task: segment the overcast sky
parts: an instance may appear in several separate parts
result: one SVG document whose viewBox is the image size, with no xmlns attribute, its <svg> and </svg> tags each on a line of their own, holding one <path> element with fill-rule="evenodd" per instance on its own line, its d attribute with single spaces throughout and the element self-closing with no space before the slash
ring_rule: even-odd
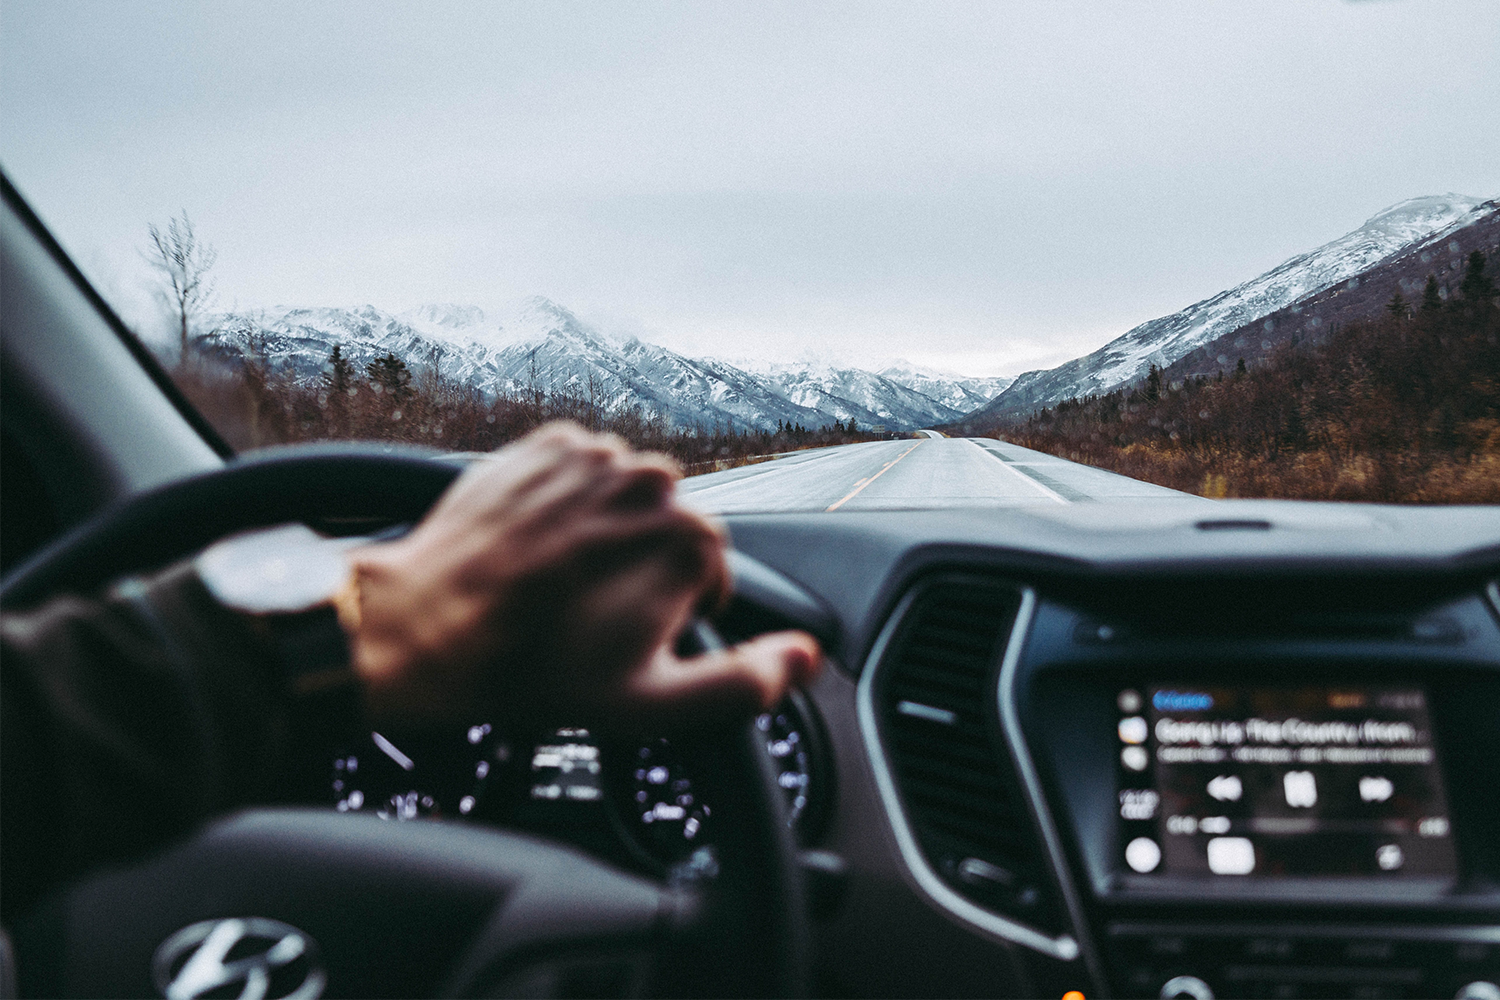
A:
<svg viewBox="0 0 1500 1000">
<path fill-rule="evenodd" d="M 1500 8 L 1494 0 L 1081 3 L 621 3 L 161 3 L 4 0 L 0 10 L 0 164 L 85 268 L 139 322 L 145 228 L 185 208 L 217 249 L 220 304 L 378 305 L 395 311 L 426 302 L 496 303 L 543 293 L 602 325 L 692 353 L 793 359 L 811 352 L 858 363 L 899 356 L 977 375 L 1055 365 L 1338 236 L 1395 201 L 1431 193 L 1500 194 Z"/>
</svg>

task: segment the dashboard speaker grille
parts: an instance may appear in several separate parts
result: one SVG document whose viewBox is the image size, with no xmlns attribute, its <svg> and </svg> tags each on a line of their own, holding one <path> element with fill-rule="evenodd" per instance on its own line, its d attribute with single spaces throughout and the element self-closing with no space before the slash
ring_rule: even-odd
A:
<svg viewBox="0 0 1500 1000">
<path fill-rule="evenodd" d="M 882 739 L 895 784 L 915 839 L 934 872 L 952 889 L 977 904 L 1034 926 L 1055 931 L 1062 923 L 1044 858 L 1025 800 L 999 729 L 996 684 L 1003 650 L 1019 609 L 1021 595 L 1006 586 L 980 581 L 945 581 L 924 587 L 909 606 L 881 664 L 875 695 Z"/>
</svg>

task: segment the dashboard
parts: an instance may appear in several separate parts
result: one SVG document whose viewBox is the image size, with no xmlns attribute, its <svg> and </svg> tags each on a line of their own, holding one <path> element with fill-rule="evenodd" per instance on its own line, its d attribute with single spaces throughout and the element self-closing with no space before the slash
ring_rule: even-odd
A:
<svg viewBox="0 0 1500 1000">
<path fill-rule="evenodd" d="M 737 597 L 717 624 L 731 640 L 784 626 L 810 629 L 824 642 L 829 664 L 810 687 L 760 720 L 810 870 L 818 993 L 833 996 L 1215 996 L 1500 997 L 1500 512 L 1226 502 L 1206 521 L 1199 512 L 1122 508 L 732 516 Z M 696 797 L 695 763 L 667 738 L 610 743 L 575 729 L 505 739 L 479 722 L 437 747 L 397 747 L 413 768 L 373 743 L 330 772 L 334 802 L 396 814 L 455 813 L 570 840 L 623 864 L 677 878 L 712 876 L 713 803 Z M 429 753 L 441 781 L 419 783 Z"/>
</svg>

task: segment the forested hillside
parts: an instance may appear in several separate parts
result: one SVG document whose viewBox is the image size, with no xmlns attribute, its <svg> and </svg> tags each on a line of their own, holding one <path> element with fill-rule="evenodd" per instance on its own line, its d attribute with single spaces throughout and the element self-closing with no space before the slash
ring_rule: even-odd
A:
<svg viewBox="0 0 1500 1000">
<path fill-rule="evenodd" d="M 171 368 L 171 375 L 193 403 L 237 450 L 316 440 L 359 440 L 393 442 L 452 451 L 489 451 L 550 420 L 569 419 L 592 429 L 616 434 L 638 447 L 663 452 L 676 458 L 690 474 L 742 464 L 759 456 L 819 446 L 884 438 L 839 420 L 817 429 L 783 421 L 775 430 L 739 431 L 721 426 L 686 429 L 670 426 L 663 416 L 636 405 L 612 405 L 588 396 L 534 389 L 489 394 L 471 383 L 450 379 L 430 365 L 410 366 L 392 351 L 359 367 L 335 345 L 320 376 L 311 381 L 274 366 L 252 348 L 230 362 L 219 356 L 192 353 Z"/>
<path fill-rule="evenodd" d="M 1456 297 L 1467 270 L 1467 256 L 1477 249 L 1493 262 L 1500 251 L 1500 200 L 1492 200 L 1479 207 L 1477 220 L 1461 229 L 1422 240 L 1348 280 L 1304 298 L 1231 331 L 1162 368 L 1165 379 L 1182 380 L 1233 366 L 1240 356 L 1253 364 L 1290 343 L 1319 342 L 1332 330 L 1385 315 L 1392 295 L 1398 291 L 1407 302 L 1418 301 L 1429 278 L 1435 279 L 1441 300 Z"/>
<path fill-rule="evenodd" d="M 1153 365 L 1146 380 L 1127 390 L 1065 401 L 1010 424 L 991 426 L 985 432 L 1030 447 L 1156 483 L 1212 497 L 1272 497 L 1418 503 L 1500 503 L 1500 314 L 1483 252 L 1469 254 L 1462 281 L 1446 301 L 1434 277 L 1414 303 L 1392 288 L 1382 318 L 1345 325 L 1315 342 L 1285 343 L 1262 360 L 1247 366 L 1242 359 L 1215 374 L 1174 380 Z"/>
</svg>

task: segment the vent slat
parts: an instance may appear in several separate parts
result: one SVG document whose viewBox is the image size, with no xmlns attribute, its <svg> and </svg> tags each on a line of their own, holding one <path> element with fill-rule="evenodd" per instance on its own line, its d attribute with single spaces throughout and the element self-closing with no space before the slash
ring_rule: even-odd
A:
<svg viewBox="0 0 1500 1000">
<path fill-rule="evenodd" d="M 935 655 L 909 656 L 905 661 L 901 684 L 922 687 L 935 687 L 950 690 L 960 697 L 970 697 L 981 690 L 985 684 L 983 674 L 976 673 L 972 676 L 965 676 L 951 669 L 951 663 Z"/>
<path fill-rule="evenodd" d="M 939 726 L 928 723 L 925 731 L 917 730 L 915 725 L 903 727 L 891 726 L 889 741 L 905 754 L 945 760 L 966 761 L 991 770 L 997 766 L 993 749 L 984 735 L 982 726 L 965 726 L 961 723 L 956 726 Z"/>
<path fill-rule="evenodd" d="M 931 586 L 912 604 L 881 666 L 879 706 L 888 758 L 916 838 L 933 869 L 957 891 L 979 903 L 1035 924 L 1055 923 L 1056 915 L 1044 877 L 1043 851 L 1036 842 L 1025 801 L 1015 781 L 1007 751 L 993 731 L 995 677 L 1002 648 L 1020 604 L 1015 591 L 997 586 L 946 584 Z M 963 878 L 965 859 L 977 858 L 1023 876 L 1013 888 Z M 937 710 L 937 718 L 897 711 L 903 701 Z"/>
</svg>

